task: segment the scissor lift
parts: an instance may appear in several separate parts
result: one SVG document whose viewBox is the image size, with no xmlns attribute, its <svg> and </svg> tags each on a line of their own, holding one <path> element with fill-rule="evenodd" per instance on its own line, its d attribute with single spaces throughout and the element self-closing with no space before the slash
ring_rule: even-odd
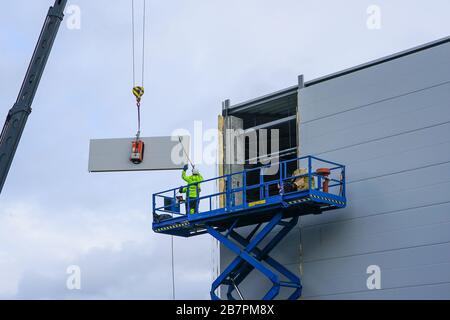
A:
<svg viewBox="0 0 450 320">
<path fill-rule="evenodd" d="M 287 299 L 298 299 L 301 295 L 302 287 L 300 278 L 274 259 L 269 254 L 296 225 L 300 216 L 311 214 L 320 214 L 325 211 L 346 207 L 345 186 L 345 167 L 340 164 L 328 161 L 312 156 L 307 156 L 219 177 L 203 181 L 200 185 L 195 186 L 201 190 L 199 199 L 200 204 L 195 213 L 191 214 L 189 196 L 183 200 L 178 193 L 180 187 L 153 194 L 153 231 L 176 236 L 189 237 L 208 233 L 237 255 L 236 257 L 212 284 L 210 295 L 213 300 L 219 299 L 217 292 L 220 286 L 227 285 L 227 299 L 236 299 L 233 295 L 234 291 L 243 299 L 239 286 L 255 268 L 271 281 L 272 287 L 261 299 L 266 300 L 274 299 L 279 293 L 281 287 L 291 288 L 292 292 Z M 208 193 L 204 187 L 211 183 L 216 190 L 220 184 L 225 191 Z M 307 186 L 300 190 L 292 185 L 300 179 L 307 182 Z M 238 233 L 238 228 L 248 226 L 252 230 L 244 235 Z M 301 168 L 306 168 L 301 174 L 293 175 L 294 170 Z M 269 239 L 269 233 L 271 237 L 264 247 L 259 248 L 264 239 Z M 258 183 L 254 183 L 256 175 Z"/>
</svg>

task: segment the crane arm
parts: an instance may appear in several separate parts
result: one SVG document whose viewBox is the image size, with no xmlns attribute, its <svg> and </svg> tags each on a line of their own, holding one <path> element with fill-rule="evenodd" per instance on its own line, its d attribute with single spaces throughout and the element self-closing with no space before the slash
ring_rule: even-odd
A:
<svg viewBox="0 0 450 320">
<path fill-rule="evenodd" d="M 24 129 L 29 115 L 31 112 L 31 106 L 55 39 L 64 16 L 64 9 L 68 0 L 55 0 L 54 4 L 49 10 L 47 15 L 35 49 L 20 91 L 16 101 L 12 108 L 10 109 L 0 136 L 0 194 L 3 187 Z"/>
</svg>

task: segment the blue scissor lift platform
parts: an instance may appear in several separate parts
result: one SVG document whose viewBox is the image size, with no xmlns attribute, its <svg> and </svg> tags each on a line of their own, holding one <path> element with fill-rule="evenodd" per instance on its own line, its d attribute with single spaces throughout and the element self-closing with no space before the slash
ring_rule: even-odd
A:
<svg viewBox="0 0 450 320">
<path fill-rule="evenodd" d="M 218 299 L 217 290 L 222 284 L 228 286 L 227 299 L 236 299 L 233 295 L 234 291 L 243 299 L 239 286 L 255 268 L 271 281 L 273 286 L 261 299 L 274 299 L 279 293 L 281 287 L 293 288 L 289 299 L 298 299 L 301 295 L 301 279 L 271 257 L 269 253 L 296 225 L 300 216 L 342 208 L 346 206 L 345 187 L 345 166 L 312 156 L 306 156 L 218 177 L 206 180 L 195 186 L 200 194 L 195 205 L 187 192 L 185 200 L 178 191 L 189 186 L 170 189 L 153 195 L 153 230 L 158 233 L 184 237 L 189 237 L 208 233 L 233 252 L 237 256 L 213 283 L 211 290 L 211 299 Z M 252 226 L 250 233 L 246 232 L 245 236 L 238 233 L 238 227 Z M 258 247 L 269 234 L 274 235 L 262 248 Z M 207 192 L 207 185 L 212 186 L 212 192 Z M 193 214 L 191 206 L 196 208 Z"/>
</svg>

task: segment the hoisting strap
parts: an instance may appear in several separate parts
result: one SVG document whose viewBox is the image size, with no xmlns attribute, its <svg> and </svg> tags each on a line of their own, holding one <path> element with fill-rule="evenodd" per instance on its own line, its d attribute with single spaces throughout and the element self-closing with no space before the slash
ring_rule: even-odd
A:
<svg viewBox="0 0 450 320">
<path fill-rule="evenodd" d="M 140 116 L 140 103 L 141 99 L 144 94 L 144 88 L 142 87 L 137 86 L 133 88 L 133 94 L 136 98 L 137 113 L 138 121 L 138 130 L 136 136 L 136 140 L 139 140 L 140 134 L 141 121 Z"/>
<path fill-rule="evenodd" d="M 139 140 L 140 136 L 140 130 L 141 132 L 140 127 L 140 102 L 137 102 L 137 106 L 138 122 L 138 128 L 136 136 L 136 143 Z"/>
</svg>

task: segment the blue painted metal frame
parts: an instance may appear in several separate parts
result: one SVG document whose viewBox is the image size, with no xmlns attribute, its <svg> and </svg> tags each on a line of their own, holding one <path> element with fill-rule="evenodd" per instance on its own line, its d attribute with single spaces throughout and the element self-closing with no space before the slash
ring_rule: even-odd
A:
<svg viewBox="0 0 450 320">
<path fill-rule="evenodd" d="M 301 291 L 302 287 L 300 278 L 269 256 L 270 251 L 282 240 L 297 223 L 298 217 L 291 218 L 289 222 L 282 221 L 283 217 L 282 213 L 277 213 L 272 218 L 259 233 L 255 233 L 259 226 L 255 228 L 250 237 L 244 238 L 231 228 L 223 235 L 211 226 L 207 227 L 208 232 L 225 246 L 237 255 L 237 256 L 213 283 L 211 289 L 211 297 L 214 301 L 220 299 L 216 292 L 222 284 L 228 285 L 227 297 L 233 301 L 232 293 L 254 268 L 260 272 L 272 282 L 272 287 L 262 298 L 262 300 L 272 300 L 280 293 L 280 287 L 289 287 L 295 290 L 289 297 L 290 300 L 297 300 L 301 295 Z M 269 243 L 262 250 L 257 247 L 273 230 L 277 224 L 284 226 Z M 289 281 L 282 281 L 276 272 L 284 276 Z M 231 236 L 241 247 L 237 244 L 229 239 Z M 269 268 L 261 262 L 266 262 L 272 269 Z"/>
<path fill-rule="evenodd" d="M 301 296 L 302 287 L 300 278 L 268 255 L 297 223 L 300 215 L 315 213 L 346 207 L 345 186 L 345 166 L 312 156 L 307 156 L 279 163 L 279 178 L 271 181 L 265 181 L 261 171 L 270 166 L 264 166 L 203 181 L 201 184 L 225 178 L 226 190 L 197 198 L 200 201 L 209 200 L 209 210 L 204 212 L 190 214 L 189 195 L 187 191 L 187 202 L 185 215 L 180 210 L 180 205 L 176 199 L 176 193 L 179 188 L 170 189 L 153 195 L 153 214 L 164 213 L 170 213 L 173 217 L 160 222 L 153 221 L 153 231 L 187 237 L 208 233 L 233 252 L 237 256 L 212 284 L 210 295 L 213 300 L 219 299 L 217 292 L 222 285 L 227 285 L 228 289 L 226 293 L 228 299 L 235 299 L 232 293 L 236 290 L 241 295 L 237 286 L 255 269 L 272 282 L 272 287 L 261 299 L 270 300 L 278 296 L 281 287 L 293 288 L 293 291 L 288 298 L 294 300 Z M 293 180 L 308 176 L 308 190 L 292 190 L 284 192 L 284 185 Z M 325 177 L 313 171 L 317 163 L 323 163 L 328 165 L 331 172 L 339 171 L 340 179 Z M 294 176 L 289 176 L 286 169 L 290 163 L 296 161 L 295 167 L 299 167 L 302 160 L 307 161 L 307 173 Z M 258 184 L 247 186 L 247 175 L 254 170 L 260 170 L 260 179 Z M 241 235 L 235 230 L 242 225 L 256 225 L 247 237 Z M 259 188 L 260 200 L 248 203 L 247 191 Z M 225 196 L 225 204 L 223 208 L 212 208 L 212 197 Z M 278 225 L 282 227 L 261 250 L 258 246 Z M 231 179 L 234 175 L 242 175 L 243 187 L 232 188 Z M 339 188 L 338 192 L 324 192 L 322 183 L 325 178 L 329 181 L 329 189 Z M 278 194 L 270 195 L 270 186 L 276 184 L 280 186 Z M 235 193 L 242 193 L 242 203 L 235 204 Z M 165 200 L 164 206 L 159 207 L 155 204 L 158 197 Z M 265 226 L 258 232 L 261 225 L 266 222 Z M 196 183 L 197 192 L 201 187 Z M 317 178 L 317 185 L 312 184 Z M 188 188 L 190 185 L 181 187 Z"/>
<path fill-rule="evenodd" d="M 176 205 L 176 195 L 178 188 L 173 188 L 152 195 L 153 205 L 153 214 L 170 214 L 173 218 L 153 223 L 153 231 L 182 236 L 192 236 L 206 232 L 204 228 L 199 232 L 187 232 L 186 228 L 195 229 L 199 224 L 203 225 L 208 222 L 228 219 L 233 215 L 242 214 L 259 209 L 276 207 L 280 209 L 288 207 L 299 207 L 303 204 L 312 204 L 330 206 L 322 211 L 345 207 L 346 203 L 345 192 L 345 166 L 312 156 L 306 156 L 299 158 L 288 160 L 279 163 L 279 179 L 264 182 L 262 171 L 270 165 L 260 167 L 205 180 L 201 184 L 205 184 L 209 182 L 216 182 L 223 178 L 226 183 L 225 191 L 205 195 L 197 198 L 199 202 L 207 201 L 209 210 L 193 214 L 182 213 Z M 270 186 L 277 184 L 282 185 L 289 181 L 308 176 L 309 190 L 287 192 L 271 195 L 269 191 Z M 331 172 L 339 171 L 341 179 L 329 179 L 329 188 L 341 188 L 337 194 L 323 192 L 322 185 L 323 177 L 312 170 L 318 163 L 329 166 Z M 300 161 L 307 161 L 307 173 L 302 175 L 290 176 L 287 171 L 288 165 L 294 162 L 300 163 Z M 260 180 L 258 184 L 247 185 L 247 177 L 250 173 L 259 170 Z M 248 202 L 247 192 L 258 188 L 260 192 L 260 201 Z M 225 197 L 225 206 L 221 208 L 213 208 L 212 199 L 220 196 Z M 244 182 L 242 187 L 232 188 L 231 181 L 233 176 L 241 176 Z M 173 200 L 170 206 L 157 206 L 157 199 L 166 199 L 171 196 Z M 241 204 L 236 204 L 235 197 L 236 193 L 242 193 L 242 200 Z M 186 204 L 186 213 L 190 211 L 189 193 L 187 193 Z M 317 185 L 313 188 L 312 183 L 313 179 L 317 179 Z M 180 187 L 187 189 L 190 185 Z M 194 185 L 199 189 L 199 184 Z M 174 206 L 178 210 L 173 210 Z M 172 226 L 180 226 L 175 228 Z"/>
</svg>

